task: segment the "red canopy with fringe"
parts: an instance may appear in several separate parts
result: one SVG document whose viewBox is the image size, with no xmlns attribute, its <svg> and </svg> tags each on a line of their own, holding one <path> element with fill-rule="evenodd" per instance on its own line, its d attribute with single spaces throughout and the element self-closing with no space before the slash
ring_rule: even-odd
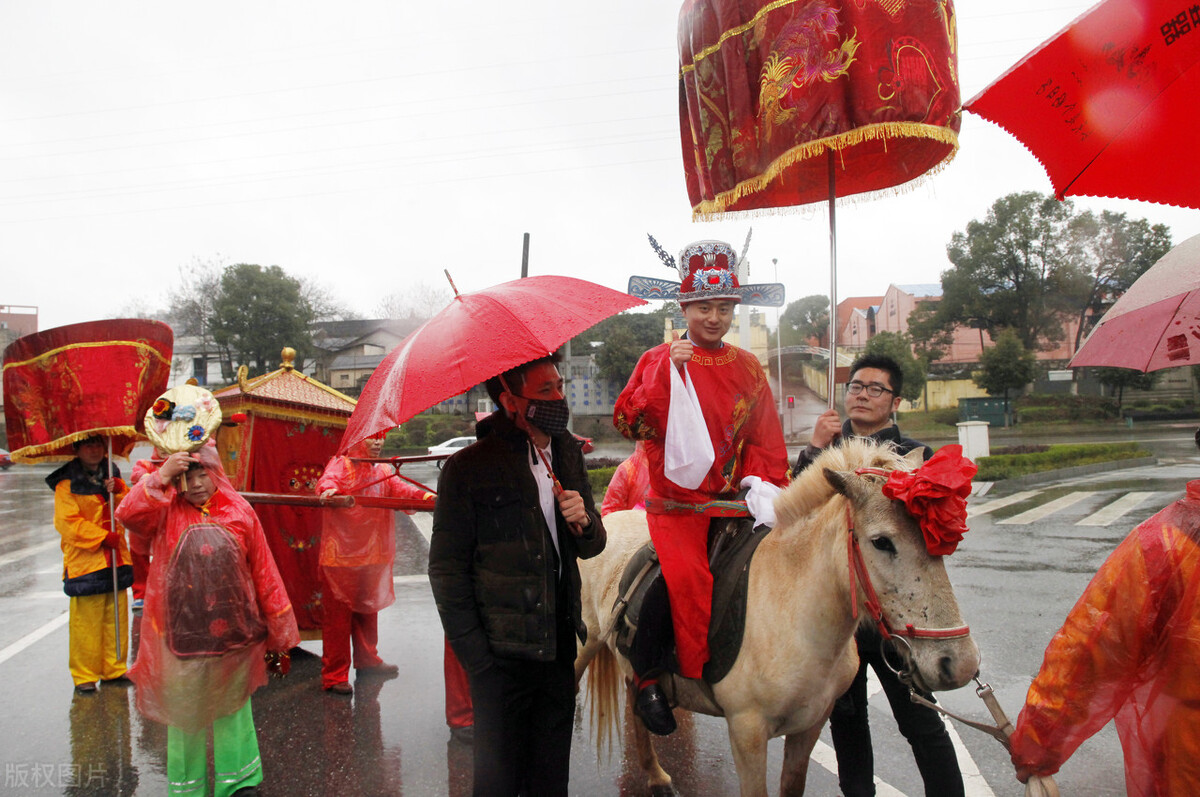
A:
<svg viewBox="0 0 1200 797">
<path fill-rule="evenodd" d="M 679 22 L 681 135 L 688 193 L 695 216 L 806 204 L 829 199 L 827 150 L 834 150 L 837 197 L 890 188 L 912 180 L 950 161 L 957 149 L 961 118 L 954 5 L 950 0 L 685 0 Z"/>
<path fill-rule="evenodd" d="M 144 414 L 168 385 L 174 334 L 165 323 L 141 319 L 117 319 L 82 323 L 58 327 L 18 338 L 5 349 L 3 370 L 4 410 L 12 459 L 17 462 L 35 460 L 66 460 L 76 456 L 71 443 L 97 434 L 111 438 L 114 456 L 126 456 L 141 437 Z"/>
</svg>

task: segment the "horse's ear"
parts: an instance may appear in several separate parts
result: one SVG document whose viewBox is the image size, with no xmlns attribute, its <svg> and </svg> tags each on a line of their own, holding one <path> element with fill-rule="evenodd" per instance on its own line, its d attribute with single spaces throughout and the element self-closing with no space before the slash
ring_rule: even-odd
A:
<svg viewBox="0 0 1200 797">
<path fill-rule="evenodd" d="M 852 502 L 861 500 L 864 491 L 862 479 L 851 471 L 836 471 L 827 467 L 822 469 L 826 478 L 837 492 L 849 498 Z"/>
<path fill-rule="evenodd" d="M 914 470 L 922 466 L 925 460 L 924 453 L 927 447 L 921 446 L 917 446 L 916 448 L 904 455 L 904 462 L 908 465 L 910 470 Z"/>
</svg>

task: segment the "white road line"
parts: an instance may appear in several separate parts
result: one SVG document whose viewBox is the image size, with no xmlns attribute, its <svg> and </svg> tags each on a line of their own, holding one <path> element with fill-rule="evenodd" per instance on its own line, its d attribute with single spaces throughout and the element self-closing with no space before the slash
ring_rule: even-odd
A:
<svg viewBox="0 0 1200 797">
<path fill-rule="evenodd" d="M 60 539 L 50 539 L 39 544 L 15 551 L 11 553 L 0 555 L 0 568 L 13 562 L 32 556 L 49 549 L 62 547 Z"/>
<path fill-rule="evenodd" d="M 955 750 L 963 780 L 965 797 L 996 797 L 994 793 L 963 743 L 953 724 L 942 717 Z M 867 668 L 868 680 L 867 691 L 868 699 L 882 691 L 882 687 L 873 668 Z M 877 794 L 902 795 L 900 792 L 889 786 L 876 777 Z M 836 774 L 836 758 L 828 768 Z M 890 793 L 882 789 L 891 789 Z"/>
<path fill-rule="evenodd" d="M 834 749 L 823 741 L 818 739 L 809 759 L 835 775 L 837 771 L 836 755 Z M 904 793 L 881 780 L 878 776 L 874 776 L 877 797 L 907 797 Z"/>
<path fill-rule="evenodd" d="M 1154 492 L 1132 492 L 1123 496 L 1089 516 L 1077 522 L 1075 526 L 1105 526 L 1109 525 L 1134 509 L 1144 501 L 1157 493 Z"/>
<path fill-rule="evenodd" d="M 998 525 L 1027 525 L 1037 521 L 1053 513 L 1069 507 L 1096 493 L 1093 492 L 1072 492 L 1040 506 L 1006 519 L 998 521 Z"/>
<path fill-rule="evenodd" d="M 1009 496 L 994 499 L 986 502 L 980 506 L 974 506 L 968 505 L 968 517 L 972 517 L 986 514 L 1009 505 L 1023 501 L 1038 495 L 1040 491 L 1027 491 L 1025 492 L 1019 492 Z"/>
<path fill-rule="evenodd" d="M 431 541 L 432 529 L 432 512 L 419 512 L 411 516 L 411 519 L 419 531 L 425 539 L 428 544 Z"/>
<path fill-rule="evenodd" d="M 394 584 L 400 585 L 422 583 L 428 583 L 429 579 L 427 575 L 402 575 L 400 576 L 394 576 L 393 579 Z"/>
<path fill-rule="evenodd" d="M 60 615 L 29 634 L 6 647 L 0 651 L 0 664 L 16 655 L 59 628 L 67 624 L 69 617 L 69 612 L 63 611 Z"/>
</svg>

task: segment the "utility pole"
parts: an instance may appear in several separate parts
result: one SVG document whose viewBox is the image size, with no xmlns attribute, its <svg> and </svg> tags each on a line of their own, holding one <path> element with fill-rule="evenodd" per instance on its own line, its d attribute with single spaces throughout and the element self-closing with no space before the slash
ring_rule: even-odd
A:
<svg viewBox="0 0 1200 797">
<path fill-rule="evenodd" d="M 776 309 L 777 323 L 777 366 L 779 385 L 779 391 L 778 400 L 780 417 L 782 418 L 783 414 L 783 395 L 785 391 L 782 367 L 782 335 L 781 312 L 779 308 Z M 774 269 L 774 281 L 778 284 L 777 258 L 772 258 Z"/>
</svg>

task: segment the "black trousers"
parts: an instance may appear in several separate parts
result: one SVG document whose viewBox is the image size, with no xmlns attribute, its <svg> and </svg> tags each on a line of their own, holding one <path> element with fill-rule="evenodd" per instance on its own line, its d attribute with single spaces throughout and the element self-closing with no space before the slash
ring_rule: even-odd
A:
<svg viewBox="0 0 1200 797">
<path fill-rule="evenodd" d="M 942 720 L 935 710 L 910 701 L 907 688 L 884 663 L 877 633 L 860 632 L 856 639 L 860 660 L 858 672 L 849 689 L 836 703 L 830 719 L 831 733 L 838 765 L 839 784 L 845 797 L 871 797 L 875 795 L 873 754 L 868 715 L 866 666 L 870 664 L 880 681 L 900 731 L 910 744 L 924 783 L 926 797 L 962 797 L 964 790 L 961 774 L 952 742 Z"/>
<path fill-rule="evenodd" d="M 565 797 L 568 792 L 570 753 L 575 711 L 574 661 L 575 635 L 570 623 L 560 620 L 557 627 L 558 655 L 552 663 L 497 657 L 494 665 L 481 673 L 468 675 L 474 711 L 474 779 L 473 794 L 477 797 Z"/>
</svg>

